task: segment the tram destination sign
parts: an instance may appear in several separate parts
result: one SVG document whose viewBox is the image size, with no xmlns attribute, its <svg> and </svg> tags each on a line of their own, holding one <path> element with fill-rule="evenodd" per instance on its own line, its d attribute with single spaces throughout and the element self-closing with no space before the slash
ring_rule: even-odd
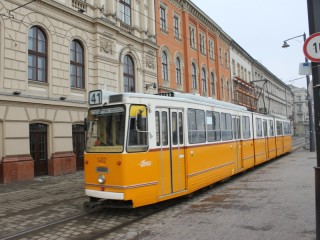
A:
<svg viewBox="0 0 320 240">
<path fill-rule="evenodd" d="M 306 58 L 313 62 L 320 62 L 320 32 L 316 33 L 315 33 L 309 36 L 304 43 L 303 47 L 303 51 Z"/>
</svg>

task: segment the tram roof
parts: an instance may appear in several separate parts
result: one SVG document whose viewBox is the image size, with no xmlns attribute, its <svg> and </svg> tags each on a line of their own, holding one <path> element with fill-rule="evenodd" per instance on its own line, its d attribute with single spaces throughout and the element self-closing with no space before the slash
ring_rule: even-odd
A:
<svg viewBox="0 0 320 240">
<path fill-rule="evenodd" d="M 102 90 L 103 99 L 103 103 L 107 102 L 108 103 L 116 103 L 123 102 L 123 99 L 127 97 L 131 98 L 136 97 L 134 98 L 158 99 L 172 101 L 172 100 L 184 102 L 189 101 L 187 102 L 194 103 L 202 103 L 206 105 L 213 105 L 219 107 L 231 109 L 236 110 L 247 111 L 247 108 L 242 106 L 237 105 L 232 103 L 222 101 L 198 95 L 188 93 L 172 92 L 161 93 L 153 95 L 152 94 L 136 93 L 118 93 Z"/>
</svg>

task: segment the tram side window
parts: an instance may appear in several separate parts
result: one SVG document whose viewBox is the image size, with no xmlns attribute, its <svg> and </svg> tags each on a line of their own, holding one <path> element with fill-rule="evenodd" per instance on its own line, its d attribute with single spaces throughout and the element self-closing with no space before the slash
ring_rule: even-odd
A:
<svg viewBox="0 0 320 240">
<path fill-rule="evenodd" d="M 264 137 L 267 137 L 268 136 L 267 125 L 267 120 L 263 120 L 263 129 Z"/>
<path fill-rule="evenodd" d="M 261 118 L 256 118 L 256 131 L 257 137 L 262 137 L 263 132 L 262 131 L 262 123 Z"/>
<path fill-rule="evenodd" d="M 269 120 L 269 136 L 274 136 L 274 121 L 273 120 Z"/>
<path fill-rule="evenodd" d="M 290 135 L 291 133 L 290 123 L 286 122 L 284 124 L 284 134 L 286 135 Z"/>
<path fill-rule="evenodd" d="M 179 114 L 179 140 L 180 144 L 183 144 L 183 140 L 184 142 L 183 137 L 184 139 L 183 135 L 184 137 L 183 132 L 183 116 L 181 112 Z"/>
<path fill-rule="evenodd" d="M 177 119 L 178 121 L 177 117 L 177 113 L 175 112 L 173 112 L 172 115 L 172 128 L 171 126 L 172 130 L 172 143 L 173 145 L 177 145 L 178 143 L 178 132 Z"/>
<path fill-rule="evenodd" d="M 146 151 L 148 147 L 147 117 L 147 111 L 145 107 L 143 106 L 137 106 L 133 105 L 130 110 L 129 129 L 128 146 L 127 151 L 129 152 L 133 152 Z"/>
<path fill-rule="evenodd" d="M 203 110 L 188 109 L 188 135 L 189 143 L 203 143 L 206 141 L 205 124 L 205 114 Z"/>
<path fill-rule="evenodd" d="M 282 122 L 281 121 L 278 121 L 276 122 L 277 132 L 278 137 L 279 135 L 283 135 Z"/>
<path fill-rule="evenodd" d="M 220 114 L 219 112 L 207 111 L 206 123 L 207 125 L 207 138 L 208 142 L 212 142 L 219 141 L 221 140 L 221 136 L 220 119 Z"/>
<path fill-rule="evenodd" d="M 233 139 L 232 122 L 232 118 L 231 114 L 223 113 L 221 113 L 221 126 L 222 140 L 231 140 Z"/>
<path fill-rule="evenodd" d="M 163 111 L 161 115 L 162 115 L 161 124 L 162 122 L 162 144 L 163 146 L 167 146 L 169 142 L 168 139 L 168 119 L 167 112 L 165 112 Z"/>
<path fill-rule="evenodd" d="M 247 139 L 251 137 L 250 126 L 250 118 L 247 116 L 242 116 L 242 129 L 243 139 Z"/>
<path fill-rule="evenodd" d="M 159 146 L 160 146 L 160 122 L 159 111 L 157 111 L 155 112 L 155 116 L 156 132 L 156 145 Z"/>
</svg>

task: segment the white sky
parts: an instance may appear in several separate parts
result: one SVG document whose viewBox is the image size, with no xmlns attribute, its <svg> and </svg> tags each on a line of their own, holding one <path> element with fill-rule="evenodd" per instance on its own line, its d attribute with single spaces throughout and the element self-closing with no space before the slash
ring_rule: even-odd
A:
<svg viewBox="0 0 320 240">
<path fill-rule="evenodd" d="M 277 77 L 287 84 L 292 84 L 298 87 L 306 87 L 306 77 L 299 75 L 299 64 L 305 61 L 303 50 L 303 36 L 289 41 L 290 48 L 282 48 L 283 41 L 290 38 L 301 35 L 305 32 L 308 39 L 309 33 L 307 6 L 307 0 L 216 0 L 192 0 L 192 2 L 200 8 L 204 12 L 215 22 L 232 38 L 255 59 L 263 65 Z M 302 78 L 291 82 L 289 81 L 297 78 Z"/>
</svg>

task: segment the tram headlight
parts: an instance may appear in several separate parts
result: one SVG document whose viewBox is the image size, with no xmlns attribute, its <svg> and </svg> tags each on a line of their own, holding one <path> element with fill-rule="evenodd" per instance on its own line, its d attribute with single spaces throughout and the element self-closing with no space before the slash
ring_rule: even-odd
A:
<svg viewBox="0 0 320 240">
<path fill-rule="evenodd" d="M 105 176 L 103 175 L 99 175 L 98 178 L 98 182 L 101 184 L 105 183 Z"/>
</svg>

